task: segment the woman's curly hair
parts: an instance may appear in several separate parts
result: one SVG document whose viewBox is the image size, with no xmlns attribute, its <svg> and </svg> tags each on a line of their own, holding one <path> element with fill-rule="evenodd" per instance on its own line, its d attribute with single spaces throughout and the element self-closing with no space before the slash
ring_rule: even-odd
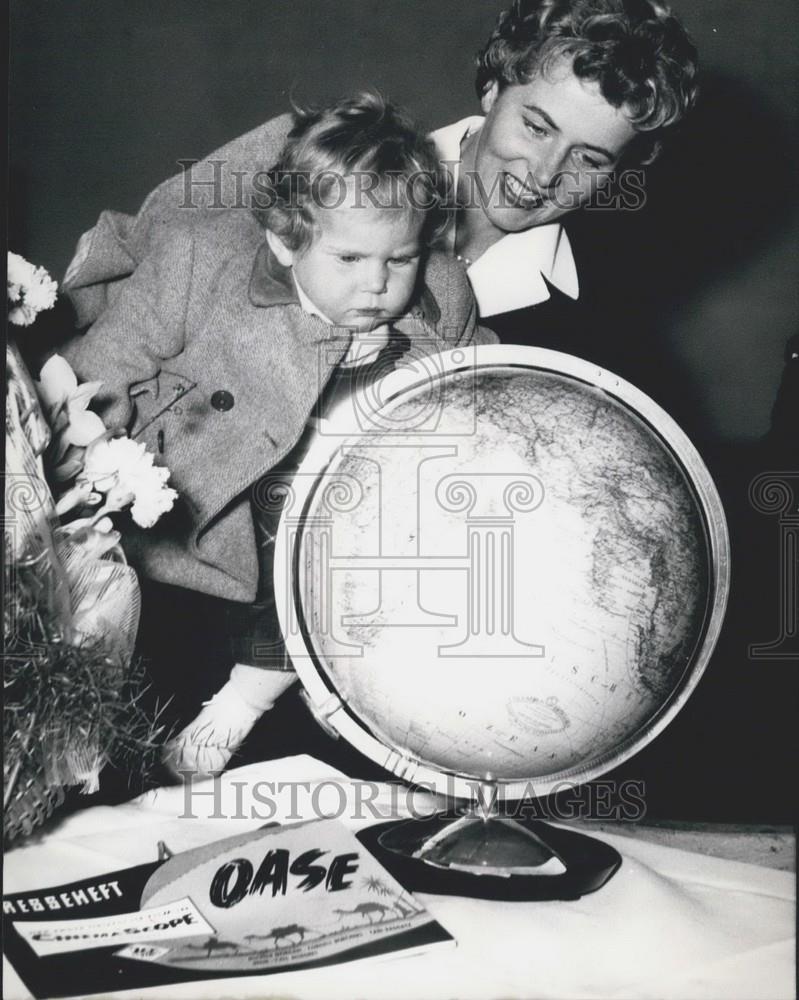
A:
<svg viewBox="0 0 799 1000">
<path fill-rule="evenodd" d="M 659 152 L 663 132 L 680 121 L 695 105 L 698 94 L 698 58 L 696 49 L 679 21 L 661 0 L 515 0 L 511 7 L 502 13 L 488 42 L 477 57 L 476 89 L 480 98 L 495 80 L 500 86 L 527 83 L 562 57 L 568 58 L 577 78 L 598 83 L 602 95 L 613 107 L 625 109 L 634 128 L 641 133 L 635 151 L 639 163 L 652 162 Z"/>
<path fill-rule="evenodd" d="M 291 250 L 305 249 L 311 242 L 318 209 L 336 207 L 343 199 L 343 186 L 355 180 L 360 186 L 362 202 L 424 216 L 422 240 L 433 245 L 447 227 L 453 204 L 447 174 L 441 167 L 433 144 L 406 113 L 377 93 L 362 92 L 320 109 L 294 108 L 294 123 L 278 160 L 271 170 L 267 204 L 253 210 L 260 223 L 278 235 Z"/>
</svg>

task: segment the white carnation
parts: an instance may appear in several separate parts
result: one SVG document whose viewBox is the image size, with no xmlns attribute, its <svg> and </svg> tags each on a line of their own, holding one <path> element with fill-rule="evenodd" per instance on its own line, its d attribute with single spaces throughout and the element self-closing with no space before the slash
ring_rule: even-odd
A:
<svg viewBox="0 0 799 1000">
<path fill-rule="evenodd" d="M 57 284 L 44 268 L 36 267 L 19 255 L 8 251 L 7 260 L 7 297 L 13 308 L 9 311 L 8 318 L 12 324 L 24 326 L 31 325 L 40 311 L 51 308 L 55 303 L 57 292 Z"/>
<path fill-rule="evenodd" d="M 161 515 L 171 509 L 177 496 L 176 491 L 166 486 L 170 473 L 167 468 L 153 465 L 153 454 L 148 452 L 144 444 L 124 437 L 98 441 L 87 450 L 85 465 L 79 479 L 90 483 L 97 489 L 108 494 L 107 502 L 120 497 L 126 503 L 132 501 L 131 515 L 136 523 L 143 527 L 152 527 Z"/>
<path fill-rule="evenodd" d="M 178 495 L 175 490 L 164 485 L 160 485 L 157 489 L 144 490 L 138 493 L 131 508 L 131 516 L 138 525 L 144 528 L 151 528 L 157 521 L 161 515 L 171 510 Z"/>
<path fill-rule="evenodd" d="M 15 325 L 24 326 L 31 325 L 35 320 L 38 312 L 26 303 L 24 302 L 14 306 L 9 312 L 8 317 L 9 322 Z"/>
<path fill-rule="evenodd" d="M 38 311 L 52 308 L 55 303 L 57 295 L 57 282 L 51 278 L 45 269 L 38 266 L 35 270 L 34 280 L 24 291 L 25 302 Z"/>
<path fill-rule="evenodd" d="M 80 477 L 106 493 L 116 481 L 122 467 L 129 468 L 139 460 L 139 454 L 145 450 L 143 444 L 139 444 L 127 438 L 117 438 L 109 440 L 103 439 L 94 443 L 88 448 L 85 456 L 84 467 Z"/>
<path fill-rule="evenodd" d="M 33 282 L 36 267 L 19 255 L 9 251 L 7 255 L 7 283 L 9 300 L 16 301 L 20 296 L 22 290 Z"/>
</svg>

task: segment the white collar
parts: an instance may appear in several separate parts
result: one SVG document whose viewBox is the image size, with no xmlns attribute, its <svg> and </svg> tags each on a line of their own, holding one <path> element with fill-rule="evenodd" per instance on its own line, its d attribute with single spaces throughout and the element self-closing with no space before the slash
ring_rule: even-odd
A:
<svg viewBox="0 0 799 1000">
<path fill-rule="evenodd" d="M 480 258 L 468 267 L 467 273 L 482 318 L 546 302 L 550 297 L 547 281 L 573 300 L 579 298 L 579 281 L 569 238 L 561 224 L 556 222 L 505 235 L 484 252 Z M 471 116 L 433 132 L 430 137 L 436 146 L 442 164 L 449 169 L 456 187 L 461 159 L 461 144 L 464 138 L 481 128 L 484 120 L 481 116 Z M 454 231 L 451 236 L 454 245 Z"/>
<path fill-rule="evenodd" d="M 351 341 L 347 352 L 339 363 L 341 367 L 355 367 L 369 362 L 375 359 L 388 342 L 390 333 L 387 323 L 377 327 L 364 337 L 359 337 L 351 334 Z M 292 276 L 301 308 L 307 314 L 316 316 L 328 325 L 334 326 L 333 322 L 319 310 L 309 297 L 297 280 L 296 275 L 292 268 Z"/>
<path fill-rule="evenodd" d="M 300 306 L 305 313 L 316 316 L 322 320 L 327 325 L 334 325 L 330 319 L 318 309 L 301 286 L 292 268 L 291 272 Z"/>
</svg>

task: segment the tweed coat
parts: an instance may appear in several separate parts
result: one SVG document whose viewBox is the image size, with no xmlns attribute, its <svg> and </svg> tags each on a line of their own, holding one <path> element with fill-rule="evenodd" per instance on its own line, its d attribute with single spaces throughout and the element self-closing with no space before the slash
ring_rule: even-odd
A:
<svg viewBox="0 0 799 1000">
<path fill-rule="evenodd" d="M 150 530 L 128 529 L 125 541 L 131 561 L 146 577 L 236 601 L 254 601 L 258 582 L 258 563 L 248 489 L 285 456 L 298 441 L 320 393 L 348 348 L 348 338 L 337 337 L 335 329 L 301 310 L 290 274 L 277 265 L 249 212 L 215 210 L 170 217 L 162 226 L 137 227 L 136 218 L 107 212 L 84 239 L 64 286 L 87 330 L 65 346 L 63 352 L 81 379 L 104 382 L 99 399 L 107 425 L 121 427 L 148 446 L 171 471 L 170 483 L 181 495 L 175 509 Z M 432 252 L 425 263 L 409 313 L 396 324 L 418 350 L 428 353 L 453 345 L 494 338 L 477 332 L 475 304 L 463 268 L 447 257 Z"/>
<path fill-rule="evenodd" d="M 111 211 L 103 212 L 95 226 L 82 236 L 64 279 L 64 287 L 69 293 L 76 311 L 78 327 L 84 327 L 96 320 L 116 291 L 115 277 L 128 275 L 139 262 L 179 230 L 202 225 L 207 218 L 227 217 L 221 225 L 225 233 L 231 224 L 229 213 L 235 217 L 238 239 L 251 246 L 263 240 L 263 228 L 253 212 L 264 205 L 266 194 L 266 173 L 277 161 L 293 123 L 292 114 L 283 114 L 236 138 L 200 161 L 179 161 L 185 168 L 183 172 L 166 180 L 149 194 L 136 216 Z"/>
</svg>

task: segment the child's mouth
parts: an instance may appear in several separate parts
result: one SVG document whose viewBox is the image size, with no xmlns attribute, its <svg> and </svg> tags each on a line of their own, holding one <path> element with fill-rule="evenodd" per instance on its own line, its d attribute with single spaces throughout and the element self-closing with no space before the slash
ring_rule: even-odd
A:
<svg viewBox="0 0 799 1000">
<path fill-rule="evenodd" d="M 389 315 L 384 309 L 376 308 L 354 309 L 353 311 L 355 318 L 366 323 L 370 330 L 382 325 L 389 321 Z"/>
</svg>

